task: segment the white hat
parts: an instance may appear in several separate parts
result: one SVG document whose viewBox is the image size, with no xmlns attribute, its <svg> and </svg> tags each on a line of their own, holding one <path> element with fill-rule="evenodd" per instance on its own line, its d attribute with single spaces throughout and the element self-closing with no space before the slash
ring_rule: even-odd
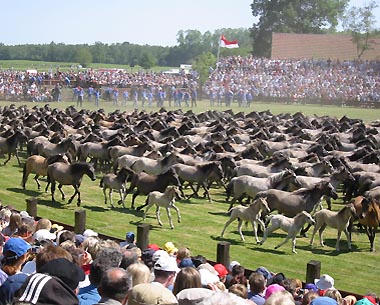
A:
<svg viewBox="0 0 380 305">
<path fill-rule="evenodd" d="M 334 288 L 334 279 L 330 276 L 328 274 L 324 274 L 319 278 L 321 279 L 316 279 L 315 282 L 316 287 L 321 290 L 325 290 L 327 289 Z"/>
<path fill-rule="evenodd" d="M 86 229 L 83 233 L 83 234 L 86 238 L 91 237 L 97 237 L 98 235 L 98 233 L 90 229 Z"/>
<path fill-rule="evenodd" d="M 229 268 L 228 268 L 231 273 L 233 268 L 235 265 L 239 265 L 241 264 L 237 261 L 233 261 L 229 264 Z"/>
<path fill-rule="evenodd" d="M 216 283 L 220 281 L 218 276 L 214 274 L 212 274 L 209 270 L 205 269 L 201 268 L 203 269 L 199 269 L 198 272 L 200 273 L 201 279 L 201 283 L 203 286 L 207 286 L 208 284 L 212 284 Z"/>
<path fill-rule="evenodd" d="M 157 270 L 159 270 L 171 272 L 178 272 L 181 270 L 178 267 L 176 260 L 174 257 L 160 257 L 154 265 L 154 269 Z"/>
<path fill-rule="evenodd" d="M 50 231 L 46 229 L 40 229 L 34 233 L 33 238 L 38 241 L 49 240 L 54 240 L 56 239 L 56 235 L 54 233 L 50 233 Z"/>
<path fill-rule="evenodd" d="M 171 256 L 164 250 L 160 250 L 162 249 L 155 251 L 152 256 L 152 260 L 153 262 L 157 262 L 160 258 L 168 258 Z"/>
</svg>

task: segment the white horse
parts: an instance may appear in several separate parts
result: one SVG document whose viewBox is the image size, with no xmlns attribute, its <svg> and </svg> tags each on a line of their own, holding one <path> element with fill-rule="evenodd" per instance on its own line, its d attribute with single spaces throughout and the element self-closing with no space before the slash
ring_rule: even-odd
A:
<svg viewBox="0 0 380 305">
<path fill-rule="evenodd" d="M 259 198 L 254 201 L 247 207 L 243 206 L 238 206 L 234 207 L 229 211 L 230 217 L 226 223 L 221 233 L 222 238 L 226 229 L 234 220 L 238 219 L 239 223 L 238 224 L 238 231 L 242 240 L 245 241 L 245 239 L 242 233 L 241 229 L 243 221 L 250 221 L 255 235 L 256 242 L 259 243 L 259 240 L 257 234 L 257 221 L 261 226 L 264 231 L 265 229 L 265 225 L 261 218 L 261 213 L 263 210 L 265 214 L 271 213 L 267 203 L 266 198 Z"/>
<path fill-rule="evenodd" d="M 123 209 L 125 207 L 126 187 L 125 184 L 130 174 L 130 170 L 129 172 L 127 168 L 121 168 L 119 172 L 117 174 L 111 173 L 105 174 L 102 178 L 99 186 L 103 188 L 103 192 L 105 201 L 105 204 L 107 204 L 107 200 L 106 189 L 109 189 L 109 199 L 111 207 L 114 208 L 112 197 L 113 190 L 117 190 L 118 191 L 120 196 L 120 201 L 117 203 L 123 205 Z"/>
<path fill-rule="evenodd" d="M 145 204 L 137 208 L 137 210 L 141 210 L 142 208 L 147 207 L 144 214 L 143 220 L 145 221 L 148 211 L 155 203 L 156 207 L 156 215 L 159 225 L 161 226 L 163 225 L 160 218 L 160 208 L 163 207 L 166 209 L 171 229 L 175 229 L 174 228 L 170 211 L 170 208 L 172 208 L 176 211 L 178 219 L 179 224 L 181 220 L 180 210 L 175 206 L 175 197 L 181 198 L 181 195 L 177 186 L 168 185 L 164 193 L 157 191 L 153 191 L 148 194 L 146 200 Z"/>
<path fill-rule="evenodd" d="M 296 244 L 296 237 L 297 235 L 305 224 L 305 223 L 314 224 L 315 222 L 311 215 L 305 211 L 298 213 L 294 218 L 290 218 L 280 214 L 273 215 L 269 216 L 270 225 L 265 230 L 263 239 L 259 243 L 262 245 L 265 241 L 268 235 L 275 231 L 275 230 L 280 229 L 288 233 L 284 241 L 276 246 L 275 245 L 275 249 L 279 248 L 291 239 L 292 241 L 292 252 L 297 253 L 295 248 Z"/>
<path fill-rule="evenodd" d="M 353 204 L 348 204 L 337 212 L 331 211 L 327 209 L 323 209 L 315 213 L 314 217 L 316 223 L 312 235 L 310 242 L 311 247 L 313 245 L 315 233 L 319 230 L 320 244 L 322 248 L 324 245 L 322 234 L 327 226 L 337 229 L 338 233 L 337 232 L 336 251 L 341 251 L 339 246 L 342 230 L 345 234 L 347 239 L 348 245 L 348 249 L 351 250 L 351 242 L 350 235 L 348 231 L 348 228 L 351 218 L 355 215 L 356 211 Z"/>
</svg>

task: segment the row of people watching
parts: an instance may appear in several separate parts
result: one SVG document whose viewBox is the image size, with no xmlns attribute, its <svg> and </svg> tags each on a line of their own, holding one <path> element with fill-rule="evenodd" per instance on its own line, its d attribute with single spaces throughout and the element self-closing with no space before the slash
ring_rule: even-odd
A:
<svg viewBox="0 0 380 305">
<path fill-rule="evenodd" d="M 2 223 L 2 233 L 0 237 L 1 268 L 0 273 L 0 304 L 56 304 L 61 305 L 80 304 L 84 305 L 101 304 L 128 304 L 133 305 L 156 304 L 208 304 L 212 305 L 235 304 L 267 305 L 310 304 L 314 305 L 329 304 L 350 305 L 377 304 L 377 296 L 371 292 L 358 302 L 353 295 L 342 297 L 338 290 L 334 288 L 334 279 L 325 273 L 317 281 L 305 285 L 298 279 L 287 278 L 283 273 L 274 273 L 263 267 L 258 268 L 248 276 L 245 268 L 237 261 L 233 261 L 228 267 L 221 264 L 211 265 L 203 255 L 193 256 L 189 249 L 185 247 L 177 248 L 173 242 L 167 242 L 161 247 L 156 244 L 150 244 L 147 249 L 141 249 L 136 246 L 134 232 L 128 231 L 124 241 L 120 243 L 113 240 L 102 240 L 95 231 L 88 229 L 82 234 L 76 234 L 43 218 L 36 221 L 24 211 L 19 213 L 4 207 L 0 212 Z"/>
<path fill-rule="evenodd" d="M 240 101 L 245 102 L 251 99 L 270 98 L 286 99 L 290 101 L 314 100 L 340 101 L 344 103 L 351 101 L 361 102 L 380 102 L 380 61 L 355 61 L 290 59 L 277 59 L 259 58 L 251 56 L 231 56 L 220 59 L 217 69 L 213 71 L 203 87 L 203 91 L 211 100 L 216 99 L 228 102 L 236 98 Z"/>
</svg>

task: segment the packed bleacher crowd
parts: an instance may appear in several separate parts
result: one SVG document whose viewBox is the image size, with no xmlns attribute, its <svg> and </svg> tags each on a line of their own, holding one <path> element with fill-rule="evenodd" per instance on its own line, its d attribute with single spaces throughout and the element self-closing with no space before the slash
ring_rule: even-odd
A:
<svg viewBox="0 0 380 305">
<path fill-rule="evenodd" d="M 135 72 L 119 69 L 87 69 L 81 70 L 38 72 L 4 70 L 0 72 L 0 98 L 15 101 L 19 99 L 31 101 L 60 101 L 60 92 L 63 87 L 77 87 L 86 88 L 86 95 L 91 95 L 87 88 L 101 88 L 102 98 L 113 101 L 116 90 L 120 97 L 127 92 L 123 98 L 129 101 L 150 102 L 174 101 L 174 106 L 183 106 L 174 99 L 186 100 L 185 106 L 189 106 L 190 95 L 200 93 L 214 104 L 229 106 L 232 102 L 236 101 L 242 106 L 249 106 L 252 101 L 266 99 L 290 102 L 294 101 L 321 102 L 335 103 L 341 105 L 355 105 L 368 103 L 378 103 L 380 99 L 380 61 L 372 61 L 304 60 L 297 59 L 285 60 L 258 58 L 251 56 L 232 56 L 219 59 L 217 70 L 210 69 L 210 77 L 201 89 L 198 84 L 199 76 L 195 70 L 188 73 L 182 70 L 178 73 L 151 72 L 141 71 Z M 53 89 L 49 88 L 46 84 L 55 85 Z"/>
<path fill-rule="evenodd" d="M 8 206 L 1 209 L 0 214 L 1 223 L 0 246 L 1 263 L 0 268 L 0 305 L 7 304 L 68 305 L 75 304 L 88 305 L 92 304 L 129 305 L 164 304 L 195 305 L 237 305 L 242 304 L 273 305 L 278 304 L 285 305 L 302 304 L 321 305 L 325 304 L 342 305 L 365 305 L 378 304 L 377 294 L 369 293 L 359 300 L 353 295 L 342 296 L 336 288 L 334 279 L 328 274 L 323 275 L 313 283 L 303 283 L 298 279 L 287 278 L 282 272 L 274 273 L 261 266 L 248 275 L 244 267 L 237 261 L 233 261 L 227 266 L 220 264 L 211 265 L 203 255 L 194 256 L 187 247 L 177 248 L 173 242 L 167 242 L 161 247 L 156 244 L 149 244 L 146 249 L 139 249 L 135 242 L 135 232 L 128 231 L 123 242 L 100 239 L 97 232 L 87 228 L 82 234 L 76 234 L 44 218 L 37 221 L 25 211 L 17 212 Z"/>
<path fill-rule="evenodd" d="M 380 102 L 380 61 L 342 61 L 320 60 L 280 60 L 264 58 L 234 56 L 220 59 L 217 69 L 212 72 L 203 89 L 206 94 L 212 101 L 230 103 L 236 98 L 240 104 L 248 104 L 255 99 L 260 100 L 264 98 L 282 99 L 287 101 L 318 100 L 346 103 L 351 101 L 360 102 Z"/>
</svg>

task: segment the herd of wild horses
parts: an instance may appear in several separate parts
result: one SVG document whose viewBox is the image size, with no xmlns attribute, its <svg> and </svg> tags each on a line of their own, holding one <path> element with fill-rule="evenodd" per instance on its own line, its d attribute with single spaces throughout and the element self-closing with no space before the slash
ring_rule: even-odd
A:
<svg viewBox="0 0 380 305">
<path fill-rule="evenodd" d="M 172 206 L 177 211 L 180 222 L 179 209 L 173 204 L 176 198 L 204 196 L 212 202 L 212 189 L 217 188 L 225 191 L 231 217 L 222 231 L 235 219 L 239 219 L 239 232 L 242 239 L 241 226 L 243 220 L 253 222 L 257 242 L 263 243 L 268 234 L 279 228 L 288 232 L 287 240 L 292 239 L 294 253 L 295 238 L 302 226 L 298 220 L 303 215 L 302 225 L 306 223 L 315 224 L 311 244 L 317 230 L 323 247 L 323 230 L 328 226 L 338 230 L 336 250 L 339 251 L 340 233 L 345 232 L 350 247 L 350 229 L 355 222 L 363 226 L 368 234 L 371 250 L 374 251 L 374 238 L 380 219 L 380 121 L 367 124 L 357 118 L 307 117 L 301 113 L 273 115 L 269 111 L 257 112 L 208 111 L 197 114 L 190 111 L 160 109 L 156 112 L 135 111 L 131 113 L 117 111 L 107 114 L 101 109 L 96 111 L 84 110 L 77 111 L 73 106 L 62 110 L 48 106 L 31 108 L 13 105 L 0 108 L 0 151 L 6 158 L 5 165 L 14 154 L 23 168 L 22 187 L 26 188 L 29 174 L 34 174 L 37 185 L 40 190 L 39 176 L 47 176 L 46 191 L 51 184 L 51 194 L 53 202 L 57 183 L 62 199 L 66 198 L 61 186 L 71 185 L 76 189 L 69 202 L 77 196 L 77 206 L 81 204 L 80 187 L 83 176 L 87 175 L 92 180 L 96 180 L 96 173 L 102 175 L 100 185 L 103 190 L 105 202 L 113 206 L 112 193 L 115 189 L 121 195 L 118 203 L 124 206 L 126 195 L 133 192 L 131 206 L 133 210 L 137 195 L 146 195 L 148 209 L 156 203 L 159 224 L 159 207 L 166 207 L 173 228 L 169 210 Z M 331 200 L 340 197 L 344 207 L 333 213 Z M 263 227 L 265 238 L 259 242 L 256 231 L 257 222 Z M 20 161 L 18 154 L 19 149 L 27 150 L 27 158 L 24 163 Z M 263 220 L 270 212 L 277 211 L 267 218 L 270 227 L 266 228 Z M 322 206 L 323 201 L 327 201 L 327 209 Z"/>
</svg>

